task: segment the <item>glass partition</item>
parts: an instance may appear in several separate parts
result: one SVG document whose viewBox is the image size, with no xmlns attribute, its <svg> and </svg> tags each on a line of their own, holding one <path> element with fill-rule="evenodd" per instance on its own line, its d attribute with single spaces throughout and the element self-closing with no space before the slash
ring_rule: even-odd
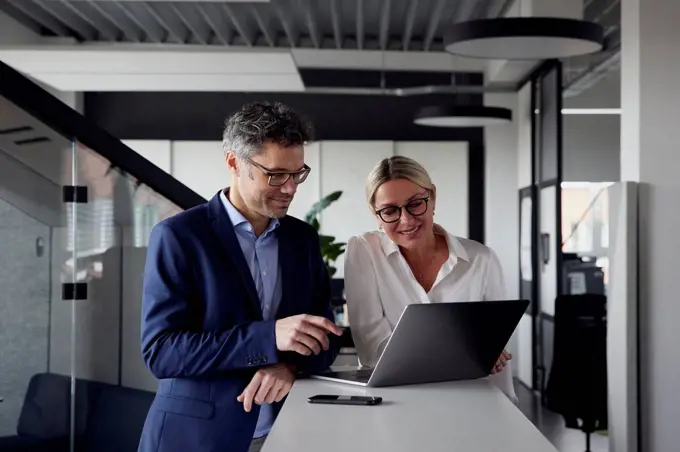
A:
<svg viewBox="0 0 680 452">
<path fill-rule="evenodd" d="M 556 298 L 563 293 L 562 273 L 561 220 L 562 144 L 562 116 L 561 112 L 562 68 L 560 61 L 547 61 L 532 76 L 532 175 L 535 194 L 531 202 L 532 216 L 535 220 L 535 228 L 532 232 L 532 260 L 536 270 L 532 272 L 531 291 L 535 304 L 533 311 L 533 329 L 532 340 L 534 348 L 533 358 L 534 378 L 534 387 L 544 395 L 545 387 L 552 364 L 555 304 Z"/>
<path fill-rule="evenodd" d="M 564 258 L 563 285 L 566 294 L 607 294 L 609 266 L 609 190 L 613 183 L 571 182 L 562 182 L 562 247 Z"/>
<path fill-rule="evenodd" d="M 141 358 L 140 339 L 140 316 L 142 292 L 142 282 L 148 239 L 152 228 L 160 221 L 181 211 L 179 207 L 158 194 L 96 152 L 79 143 L 77 149 L 77 184 L 87 187 L 90 197 L 75 225 L 75 233 L 78 243 L 78 267 L 88 283 L 88 302 L 79 307 L 77 329 L 83 345 L 78 360 L 83 378 L 155 392 L 157 383 L 146 368 Z"/>
<path fill-rule="evenodd" d="M 156 382 L 142 362 L 140 346 L 140 318 L 142 281 L 149 234 L 158 222 L 181 211 L 177 206 L 87 147 L 63 137 L 6 99 L 0 98 L 0 288 L 0 363 L 0 441 L 30 441 L 31 434 L 44 435 L 48 425 L 48 439 L 75 444 L 86 429 L 87 411 L 93 407 L 93 395 L 98 384 L 117 385 L 152 392 L 156 391 Z M 87 188 L 87 202 L 69 203 L 63 201 L 63 187 L 80 186 Z M 64 283 L 86 283 L 86 298 L 73 301 L 64 292 Z"/>
<path fill-rule="evenodd" d="M 63 298 L 63 283 L 74 283 L 79 276 L 70 264 L 75 248 L 75 230 L 71 227 L 76 211 L 62 201 L 62 187 L 73 185 L 74 143 L 5 98 L 0 96 L 0 288 L 0 441 L 20 445 L 36 436 L 68 444 L 77 411 L 71 409 L 74 393 L 71 389 L 72 381 L 74 333 L 73 322 L 74 302 Z M 46 385 L 55 390 L 52 394 L 41 390 Z"/>
<path fill-rule="evenodd" d="M 151 229 L 161 220 L 206 201 L 10 67 L 0 62 L 0 289 L 0 450 L 112 450 L 108 441 L 119 437 L 135 449 L 143 422 L 157 385 L 141 359 L 140 314 L 146 249 Z M 111 424 L 111 411 L 120 412 L 126 415 Z"/>
</svg>

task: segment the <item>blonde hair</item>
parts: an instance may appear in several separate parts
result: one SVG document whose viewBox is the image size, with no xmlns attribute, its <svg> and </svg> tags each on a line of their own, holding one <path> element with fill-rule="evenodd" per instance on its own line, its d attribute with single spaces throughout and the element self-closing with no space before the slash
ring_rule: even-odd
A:
<svg viewBox="0 0 680 452">
<path fill-rule="evenodd" d="M 429 175 L 423 166 L 413 159 L 403 156 L 394 156 L 382 159 L 372 170 L 367 179 L 366 192 L 367 200 L 370 207 L 374 207 L 375 195 L 380 186 L 388 181 L 398 179 L 405 179 L 431 192 L 433 192 L 434 186 Z"/>
</svg>

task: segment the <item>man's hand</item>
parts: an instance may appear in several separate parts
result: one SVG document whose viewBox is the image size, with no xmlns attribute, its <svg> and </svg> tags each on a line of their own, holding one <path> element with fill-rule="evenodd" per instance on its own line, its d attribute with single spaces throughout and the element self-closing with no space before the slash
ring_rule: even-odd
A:
<svg viewBox="0 0 680 452">
<path fill-rule="evenodd" d="M 292 367 L 286 364 L 277 364 L 259 369 L 255 374 L 246 388 L 236 399 L 243 404 L 246 412 L 251 412 L 253 401 L 259 405 L 265 403 L 269 404 L 281 401 L 289 392 L 295 380 L 295 375 Z"/>
<path fill-rule="evenodd" d="M 332 333 L 338 336 L 342 335 L 342 330 L 332 322 L 324 317 L 303 314 L 278 320 L 275 325 L 276 346 L 279 351 L 292 351 L 307 356 L 314 354 L 319 354 L 322 350 L 328 350 L 329 345 L 328 334 Z"/>
<path fill-rule="evenodd" d="M 493 374 L 497 373 L 503 370 L 507 364 L 512 358 L 512 355 L 504 349 L 502 353 L 491 372 Z"/>
</svg>

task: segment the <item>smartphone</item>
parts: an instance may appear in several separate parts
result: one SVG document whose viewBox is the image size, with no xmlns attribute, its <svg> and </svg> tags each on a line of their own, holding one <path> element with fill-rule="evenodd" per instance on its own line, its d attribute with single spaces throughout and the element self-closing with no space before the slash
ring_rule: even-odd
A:
<svg viewBox="0 0 680 452">
<path fill-rule="evenodd" d="M 382 401 L 382 397 L 355 396 L 337 395 L 315 395 L 307 399 L 308 403 L 329 404 L 360 405 L 367 405 L 371 406 L 380 404 Z"/>
</svg>

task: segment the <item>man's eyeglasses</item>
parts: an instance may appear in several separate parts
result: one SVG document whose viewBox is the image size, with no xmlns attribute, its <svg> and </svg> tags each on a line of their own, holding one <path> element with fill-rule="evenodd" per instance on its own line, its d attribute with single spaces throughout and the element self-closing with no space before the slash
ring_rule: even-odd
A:
<svg viewBox="0 0 680 452">
<path fill-rule="evenodd" d="M 261 165 L 251 159 L 247 161 L 268 176 L 268 182 L 270 186 L 283 186 L 291 177 L 296 185 L 304 182 L 312 169 L 305 164 L 302 170 L 292 172 L 272 171 Z"/>
<path fill-rule="evenodd" d="M 409 214 L 413 216 L 418 216 L 422 215 L 427 211 L 428 205 L 429 197 L 411 199 L 408 203 L 402 206 L 391 206 L 385 207 L 374 212 L 386 223 L 393 223 L 399 220 L 402 214 L 402 209 L 406 209 Z"/>
</svg>

